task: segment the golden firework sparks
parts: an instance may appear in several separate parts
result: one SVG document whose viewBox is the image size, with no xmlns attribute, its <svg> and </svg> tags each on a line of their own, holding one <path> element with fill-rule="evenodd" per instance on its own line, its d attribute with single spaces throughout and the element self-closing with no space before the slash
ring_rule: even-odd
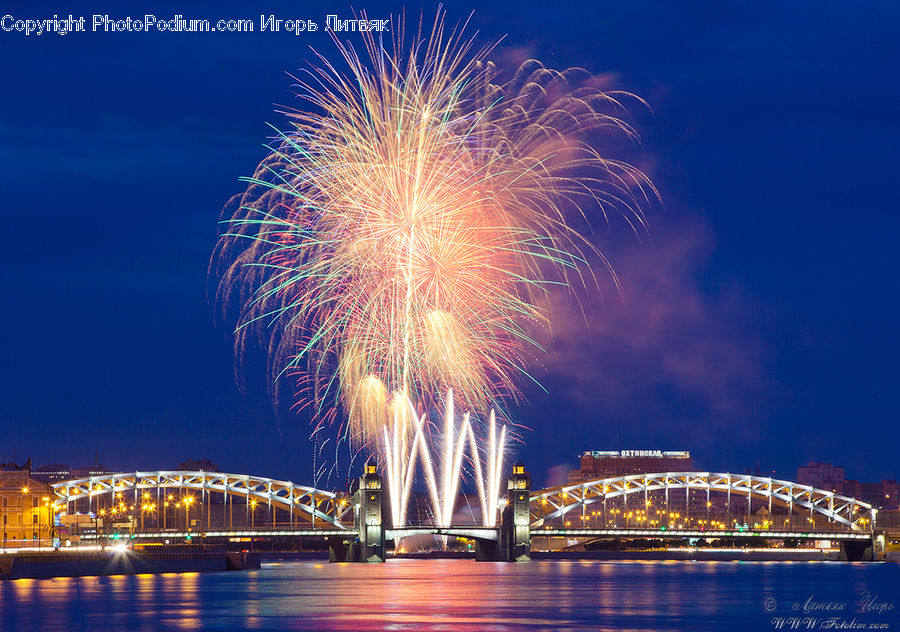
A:
<svg viewBox="0 0 900 632">
<path fill-rule="evenodd" d="M 588 214 L 620 213 L 636 227 L 643 223 L 643 209 L 657 194 L 645 176 L 634 166 L 605 157 L 584 135 L 600 130 L 636 138 L 623 103 L 632 96 L 601 90 L 584 69 L 553 71 L 529 59 L 505 82 L 488 58 L 491 48 L 477 49 L 457 31 L 448 32 L 439 13 L 429 34 L 404 44 L 402 24 L 388 48 L 371 33 L 363 34 L 363 56 L 348 44 L 335 42 L 346 68 L 340 71 L 323 57 L 298 88 L 309 107 L 288 113 L 291 128 L 280 133 L 269 156 L 259 165 L 245 192 L 232 200 L 224 211 L 228 227 L 213 255 L 211 274 L 217 284 L 216 302 L 224 315 L 238 325 L 235 341 L 238 364 L 249 347 L 267 348 L 272 383 L 285 371 L 299 375 L 298 403 L 314 407 L 320 421 L 340 416 L 358 446 L 379 438 L 398 407 L 404 416 L 407 400 L 431 408 L 452 387 L 458 407 L 483 412 L 504 398 L 515 397 L 538 329 L 548 321 L 540 299 L 552 284 L 564 284 L 587 273 L 585 260 L 594 247 L 572 227 Z"/>
</svg>

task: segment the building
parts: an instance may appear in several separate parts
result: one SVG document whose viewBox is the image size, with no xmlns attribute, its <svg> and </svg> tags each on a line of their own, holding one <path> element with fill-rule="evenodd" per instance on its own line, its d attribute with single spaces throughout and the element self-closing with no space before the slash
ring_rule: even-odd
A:
<svg viewBox="0 0 900 632">
<path fill-rule="evenodd" d="M 900 500 L 900 483 L 894 480 L 886 479 L 879 482 L 868 483 L 853 479 L 845 479 L 845 468 L 828 463 L 812 462 L 797 469 L 797 481 L 820 489 L 832 491 L 870 504 L 877 508 L 886 508 L 897 507 Z"/>
<path fill-rule="evenodd" d="M 852 479 L 846 481 L 839 491 L 843 494 L 870 504 L 877 508 L 888 509 L 898 507 L 898 498 L 900 498 L 900 483 L 894 480 L 885 479 L 880 482 L 868 483 Z"/>
<path fill-rule="evenodd" d="M 101 476 L 114 473 L 110 471 L 99 463 L 98 454 L 95 453 L 95 457 L 93 465 L 79 468 L 72 468 L 70 471 L 70 479 L 74 479 L 85 478 L 95 476 Z"/>
<path fill-rule="evenodd" d="M 888 508 L 897 508 L 900 503 L 900 482 L 896 481 L 896 480 L 884 479 L 881 484 L 882 487 L 880 496 L 881 498 L 880 506 Z"/>
<path fill-rule="evenodd" d="M 821 489 L 837 492 L 841 492 L 846 482 L 844 468 L 828 463 L 809 462 L 806 466 L 798 467 L 796 481 L 805 484 Z"/>
<path fill-rule="evenodd" d="M 582 452 L 579 456 L 580 468 L 569 472 L 568 483 L 578 483 L 601 479 L 646 473 L 679 472 L 694 471 L 693 462 L 689 451 L 633 450 L 620 450 L 616 451 L 594 451 Z"/>
<path fill-rule="evenodd" d="M 217 472 L 221 471 L 215 463 L 208 459 L 189 459 L 177 465 L 176 469 L 180 471 L 196 471 Z"/>
<path fill-rule="evenodd" d="M 4 548 L 14 548 L 52 546 L 51 489 L 49 484 L 32 478 L 30 460 L 20 466 L 13 463 L 0 464 L 0 526 L 2 526 L 2 540 L 0 544 Z"/>
<path fill-rule="evenodd" d="M 33 468 L 31 472 L 31 477 L 35 480 L 50 484 L 71 479 L 72 478 L 69 466 L 66 464 L 61 464 L 55 463 L 41 465 L 37 468 Z"/>
</svg>

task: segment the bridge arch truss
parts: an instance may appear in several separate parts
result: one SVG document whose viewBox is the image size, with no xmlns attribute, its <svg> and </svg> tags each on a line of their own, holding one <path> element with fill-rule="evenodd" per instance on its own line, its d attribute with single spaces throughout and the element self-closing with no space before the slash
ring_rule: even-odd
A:
<svg viewBox="0 0 900 632">
<path fill-rule="evenodd" d="M 851 531 L 860 533 L 871 532 L 874 527 L 876 510 L 867 503 L 829 491 L 793 482 L 766 477 L 725 473 L 695 472 L 639 474 L 564 485 L 532 492 L 531 503 L 532 528 L 544 526 L 548 521 L 563 517 L 572 510 L 581 509 L 603 500 L 622 499 L 626 501 L 629 496 L 636 495 L 646 502 L 650 493 L 664 491 L 668 498 L 668 490 L 701 490 L 715 492 L 767 500 L 770 514 L 773 503 L 788 508 L 790 514 L 798 508 L 808 512 L 809 517 L 839 524 Z"/>
<path fill-rule="evenodd" d="M 140 493 L 148 490 L 179 489 L 219 493 L 243 498 L 248 503 L 255 500 L 290 512 L 292 517 L 296 512 L 307 515 L 312 523 L 320 522 L 341 529 L 348 528 L 346 521 L 353 521 L 353 508 L 351 503 L 334 492 L 322 490 L 285 481 L 239 474 L 202 471 L 138 471 L 140 472 L 110 474 L 63 481 L 52 485 L 55 504 L 65 504 L 68 510 L 69 504 L 87 498 L 89 507 L 95 503 L 94 499 L 107 495 L 119 494 L 125 498 L 133 498 L 136 503 L 140 500 Z"/>
</svg>

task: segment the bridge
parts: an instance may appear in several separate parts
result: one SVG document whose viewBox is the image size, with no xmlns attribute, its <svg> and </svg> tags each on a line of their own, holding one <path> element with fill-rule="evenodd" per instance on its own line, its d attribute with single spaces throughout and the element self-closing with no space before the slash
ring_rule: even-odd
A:
<svg viewBox="0 0 900 632">
<path fill-rule="evenodd" d="M 220 494 L 224 522 L 231 526 L 234 522 L 234 501 L 237 496 L 245 512 L 245 518 L 255 520 L 257 504 L 263 503 L 270 512 L 283 511 L 292 527 L 296 517 L 299 525 L 307 521 L 314 529 L 317 523 L 340 529 L 348 528 L 345 523 L 352 511 L 349 500 L 341 494 L 284 481 L 247 475 L 200 471 L 151 471 L 94 476 L 55 483 L 52 487 L 55 503 L 65 503 L 67 512 L 72 508 L 86 507 L 88 513 L 100 513 L 108 517 L 143 515 L 149 511 L 158 522 L 183 510 L 185 520 L 189 520 L 194 497 L 183 492 L 198 491 L 202 494 L 196 519 L 203 520 L 203 508 L 207 507 L 206 524 L 211 524 L 212 494 Z"/>
<path fill-rule="evenodd" d="M 825 539 L 839 542 L 847 559 L 871 557 L 875 542 L 876 511 L 871 505 L 830 491 L 769 477 L 709 472 L 682 472 L 639 474 L 571 484 L 533 491 L 523 464 L 516 463 L 508 480 L 498 528 L 475 525 L 390 525 L 381 479 L 372 463 L 347 494 L 262 477 L 206 471 L 152 471 L 94 476 L 53 484 L 54 506 L 69 515 L 83 512 L 93 516 L 94 526 L 85 539 L 102 539 L 123 531 L 139 542 L 201 537 L 211 542 L 215 539 L 325 537 L 333 561 L 384 561 L 386 542 L 417 535 L 475 540 L 477 560 L 529 560 L 533 540 L 548 544 L 556 538 L 581 545 L 612 539 L 699 539 L 736 540 L 746 538 L 793 540 Z"/>
</svg>

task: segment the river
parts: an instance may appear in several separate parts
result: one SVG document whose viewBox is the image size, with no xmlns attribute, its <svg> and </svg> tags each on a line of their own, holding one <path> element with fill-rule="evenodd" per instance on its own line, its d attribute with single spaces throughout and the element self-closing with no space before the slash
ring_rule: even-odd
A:
<svg viewBox="0 0 900 632">
<path fill-rule="evenodd" d="M 191 630 L 454 631 L 570 630 L 663 631 L 833 629 L 900 629 L 900 565 L 893 563 L 789 562 L 726 562 L 549 560 L 515 564 L 433 559 L 429 560 L 393 560 L 383 564 L 331 564 L 315 561 L 264 563 L 261 569 L 252 571 L 0 581 L 0 628 L 5 632 L 70 632 L 108 630 L 143 632 Z"/>
</svg>

